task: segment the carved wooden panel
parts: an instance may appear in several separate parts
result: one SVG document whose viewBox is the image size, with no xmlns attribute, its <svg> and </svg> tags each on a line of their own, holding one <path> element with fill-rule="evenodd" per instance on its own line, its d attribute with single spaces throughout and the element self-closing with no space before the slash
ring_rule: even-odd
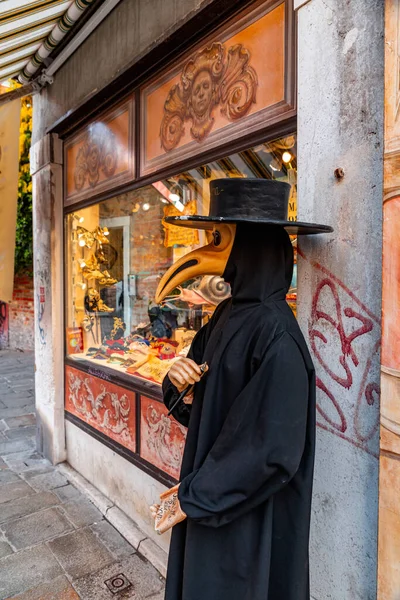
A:
<svg viewBox="0 0 400 600">
<path fill-rule="evenodd" d="M 180 478 L 179 477 L 181 463 L 186 437 L 186 428 L 172 418 L 167 416 L 167 411 L 164 405 L 157 401 L 141 396 L 141 430 L 140 453 L 143 458 L 176 479 Z"/>
<path fill-rule="evenodd" d="M 127 182 L 133 179 L 135 162 L 134 151 L 134 99 L 130 98 L 129 100 L 92 121 L 66 142 L 65 147 L 65 205 L 69 205 L 105 190 Z"/>
<path fill-rule="evenodd" d="M 132 451 L 136 452 L 136 416 L 135 393 L 131 391 L 69 366 L 65 367 L 65 409 L 120 444 Z"/>
<path fill-rule="evenodd" d="M 172 68 L 155 78 L 141 89 L 141 175 L 146 174 L 232 140 L 243 134 L 248 134 L 294 113 L 294 90 L 291 3 L 283 1 L 257 3 L 256 7 L 233 20 L 200 44 Z"/>
</svg>

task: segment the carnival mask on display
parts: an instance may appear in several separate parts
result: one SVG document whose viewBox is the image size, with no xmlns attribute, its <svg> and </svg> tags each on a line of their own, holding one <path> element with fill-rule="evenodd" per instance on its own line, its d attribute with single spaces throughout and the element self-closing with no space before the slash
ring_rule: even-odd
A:
<svg viewBox="0 0 400 600">
<path fill-rule="evenodd" d="M 117 340 L 123 338 L 126 329 L 126 325 L 122 320 L 122 319 L 118 317 L 114 317 L 114 325 L 110 335 L 111 340 Z"/>
<path fill-rule="evenodd" d="M 98 262 L 108 269 L 111 269 L 114 265 L 118 257 L 118 253 L 116 249 L 109 243 L 106 245 L 99 245 L 95 253 L 96 259 L 97 257 Z"/>
<path fill-rule="evenodd" d="M 85 246 L 90 249 L 93 245 L 96 240 L 100 245 L 110 243 L 106 236 L 110 235 L 107 227 L 102 228 L 98 226 L 93 232 L 91 232 L 82 226 L 78 226 L 76 232 L 77 230 L 78 240 L 80 245 Z"/>
<path fill-rule="evenodd" d="M 109 241 L 107 237 L 109 235 L 109 231 L 107 227 L 100 228 L 102 227 L 98 226 L 93 232 L 93 234 L 94 238 L 98 241 L 100 245 L 105 244 L 109 244 Z"/>
<path fill-rule="evenodd" d="M 85 296 L 84 302 L 85 308 L 88 312 L 114 312 L 114 309 L 109 307 L 101 300 L 99 292 L 93 288 L 89 288 Z"/>
</svg>

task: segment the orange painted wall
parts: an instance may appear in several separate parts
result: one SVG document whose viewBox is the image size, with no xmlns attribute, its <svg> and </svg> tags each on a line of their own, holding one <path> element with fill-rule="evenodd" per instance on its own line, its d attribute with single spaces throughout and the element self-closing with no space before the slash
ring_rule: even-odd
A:
<svg viewBox="0 0 400 600">
<path fill-rule="evenodd" d="M 400 596 L 400 505 L 399 501 L 400 489 L 400 109 L 400 0 L 386 0 L 385 5 L 385 128 L 383 254 L 381 386 L 381 416 L 379 518 L 378 577 L 378 600 L 398 600 Z"/>
</svg>

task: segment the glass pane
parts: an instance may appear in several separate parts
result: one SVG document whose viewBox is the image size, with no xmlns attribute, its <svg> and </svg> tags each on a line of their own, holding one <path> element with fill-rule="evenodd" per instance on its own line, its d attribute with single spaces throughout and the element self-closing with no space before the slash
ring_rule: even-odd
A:
<svg viewBox="0 0 400 600">
<path fill-rule="evenodd" d="M 68 215 L 66 221 L 67 329 L 66 333 L 67 353 L 75 358 L 106 365 L 120 371 L 160 383 L 174 360 L 187 353 L 192 339 L 198 329 L 208 321 L 218 303 L 229 295 L 229 286 L 219 277 L 207 276 L 186 282 L 159 305 L 154 300 L 157 286 L 164 272 L 177 260 L 194 249 L 207 243 L 207 234 L 203 231 L 169 226 L 163 221 L 163 217 L 182 214 L 208 214 L 210 201 L 209 184 L 211 180 L 222 177 L 258 177 L 287 181 L 292 184 L 289 212 L 289 219 L 296 220 L 296 136 L 291 135 L 184 172 L 140 189 L 128 192 Z M 294 311 L 296 300 L 296 268 L 288 300 Z"/>
</svg>

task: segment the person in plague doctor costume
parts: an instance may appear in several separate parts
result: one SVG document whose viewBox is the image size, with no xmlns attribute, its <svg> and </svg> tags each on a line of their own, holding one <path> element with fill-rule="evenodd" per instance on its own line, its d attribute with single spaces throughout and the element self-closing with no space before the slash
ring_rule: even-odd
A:
<svg viewBox="0 0 400 600">
<path fill-rule="evenodd" d="M 184 390 L 190 388 L 191 400 L 179 401 L 171 414 L 188 429 L 179 484 L 161 495 L 160 503 L 151 507 L 156 529 L 160 534 L 173 526 L 167 577 L 165 600 L 310 600 L 308 548 L 315 440 L 315 372 L 305 341 L 294 316 L 285 299 L 292 278 L 293 252 L 289 234 L 314 234 L 332 232 L 329 226 L 287 221 L 287 213 L 290 185 L 267 179 L 216 179 L 210 183 L 210 216 L 183 216 L 167 218 L 171 224 L 210 230 L 212 242 L 184 256 L 164 274 L 157 291 L 157 303 L 186 280 L 202 275 L 222 275 L 231 286 L 232 296 L 219 305 L 210 321 L 195 336 L 188 356 L 174 363 L 163 383 L 164 403 L 170 410 Z"/>
</svg>

